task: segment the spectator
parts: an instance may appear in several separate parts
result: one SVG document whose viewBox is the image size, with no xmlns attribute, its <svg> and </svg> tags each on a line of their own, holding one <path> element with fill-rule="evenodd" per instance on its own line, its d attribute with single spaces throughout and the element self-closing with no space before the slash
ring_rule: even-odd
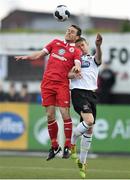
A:
<svg viewBox="0 0 130 180">
<path fill-rule="evenodd" d="M 9 88 L 9 92 L 8 92 L 6 97 L 6 101 L 13 102 L 19 101 L 18 100 L 18 93 L 16 92 L 15 83 L 13 82 L 11 82 Z"/>
<path fill-rule="evenodd" d="M 110 95 L 111 93 L 112 87 L 114 86 L 115 82 L 115 76 L 116 76 L 114 72 L 113 73 L 112 69 L 110 69 L 108 61 L 107 63 L 106 61 L 103 65 L 103 69 L 100 71 L 98 79 L 98 85 L 99 101 L 101 103 L 105 103 L 109 104 L 112 103 L 111 99 L 112 99 Z"/>
<path fill-rule="evenodd" d="M 28 85 L 25 83 L 23 83 L 21 89 L 20 93 L 19 94 L 18 101 L 21 102 L 31 102 L 31 96 L 28 92 Z"/>
<path fill-rule="evenodd" d="M 6 95 L 4 91 L 3 92 L 2 82 L 0 82 L 0 102 L 4 102 L 6 99 Z"/>
<path fill-rule="evenodd" d="M 41 104 L 42 104 L 42 99 L 41 94 L 38 93 L 36 97 L 36 103 Z"/>
</svg>

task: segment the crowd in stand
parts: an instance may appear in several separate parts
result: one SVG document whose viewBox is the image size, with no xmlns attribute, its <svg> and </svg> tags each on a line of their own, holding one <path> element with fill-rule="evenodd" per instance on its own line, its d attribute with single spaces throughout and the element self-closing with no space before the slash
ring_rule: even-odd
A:
<svg viewBox="0 0 130 180">
<path fill-rule="evenodd" d="M 102 70 L 100 70 L 98 78 L 98 87 L 97 94 L 98 92 L 99 102 L 103 104 L 105 103 L 110 104 L 114 103 L 113 102 L 113 99 L 111 95 L 112 95 L 112 88 L 114 87 L 116 80 L 116 75 L 114 71 L 109 67 L 109 62 L 106 62 L 102 64 Z"/>
<path fill-rule="evenodd" d="M 28 84 L 26 83 L 21 83 L 20 91 L 18 93 L 16 89 L 16 85 L 14 82 L 10 82 L 8 90 L 8 92 L 4 92 L 1 82 L 0 85 L 0 102 L 21 102 L 32 103 L 36 103 L 41 104 L 41 97 L 40 93 L 30 93 L 28 90 Z M 111 104 L 113 99 L 114 98 L 110 98 L 111 96 L 112 89 L 115 83 L 116 76 L 114 72 L 109 68 L 109 64 L 108 63 L 104 63 L 103 65 L 103 69 L 99 72 L 98 83 L 98 88 L 97 93 L 99 98 L 98 102 L 105 104 L 103 103 Z"/>
<path fill-rule="evenodd" d="M 9 86 L 8 92 L 4 92 L 2 85 L 1 83 L 0 86 L 0 102 L 21 102 L 32 103 L 30 102 L 39 103 L 40 105 L 41 101 L 41 97 L 39 93 L 32 94 L 28 92 L 28 85 L 25 83 L 21 84 L 21 87 L 19 92 L 17 92 L 15 85 L 14 81 L 13 83 L 12 81 Z"/>
</svg>

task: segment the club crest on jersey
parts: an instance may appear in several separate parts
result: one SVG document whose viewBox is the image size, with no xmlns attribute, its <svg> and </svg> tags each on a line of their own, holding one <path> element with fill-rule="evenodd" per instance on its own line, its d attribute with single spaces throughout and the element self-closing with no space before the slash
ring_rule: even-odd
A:
<svg viewBox="0 0 130 180">
<path fill-rule="evenodd" d="M 64 55 L 65 53 L 65 49 L 60 49 L 58 52 L 59 55 Z"/>
<path fill-rule="evenodd" d="M 70 52 L 74 52 L 74 48 L 72 47 L 70 47 L 69 50 Z"/>
</svg>

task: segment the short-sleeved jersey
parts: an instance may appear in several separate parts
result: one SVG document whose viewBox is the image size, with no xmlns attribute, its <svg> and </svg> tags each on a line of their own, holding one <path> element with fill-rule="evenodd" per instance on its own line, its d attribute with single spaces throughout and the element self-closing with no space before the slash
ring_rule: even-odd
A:
<svg viewBox="0 0 130 180">
<path fill-rule="evenodd" d="M 80 62 L 81 52 L 78 48 L 75 47 L 75 43 L 67 43 L 64 41 L 60 41 L 62 40 L 55 39 L 46 46 L 43 50 L 48 54 L 50 54 L 47 65 L 45 72 L 43 76 L 44 78 L 56 81 L 65 82 L 69 82 L 68 78 L 68 74 L 72 67 L 74 66 L 74 62 L 75 60 L 79 60 Z"/>
<path fill-rule="evenodd" d="M 99 69 L 97 64 L 95 60 L 95 56 L 86 55 L 82 55 L 81 58 L 81 72 L 82 78 L 80 79 L 72 79 L 71 82 L 71 89 L 75 89 L 75 88 L 79 89 L 90 90 L 96 90 L 97 88 L 97 81 Z"/>
</svg>

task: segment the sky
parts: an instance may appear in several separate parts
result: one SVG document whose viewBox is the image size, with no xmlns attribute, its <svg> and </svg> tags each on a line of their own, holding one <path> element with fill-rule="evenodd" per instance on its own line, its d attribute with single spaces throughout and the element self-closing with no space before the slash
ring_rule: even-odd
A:
<svg viewBox="0 0 130 180">
<path fill-rule="evenodd" d="M 9 12 L 15 9 L 29 10 L 36 11 L 45 12 L 54 12 L 55 9 L 57 5 L 61 5 L 62 4 L 67 5 L 68 9 L 69 9 L 70 13 L 75 14 L 84 14 L 92 16 L 107 17 L 117 18 L 130 19 L 130 0 L 0 0 L 0 20 L 6 16 Z"/>
</svg>

